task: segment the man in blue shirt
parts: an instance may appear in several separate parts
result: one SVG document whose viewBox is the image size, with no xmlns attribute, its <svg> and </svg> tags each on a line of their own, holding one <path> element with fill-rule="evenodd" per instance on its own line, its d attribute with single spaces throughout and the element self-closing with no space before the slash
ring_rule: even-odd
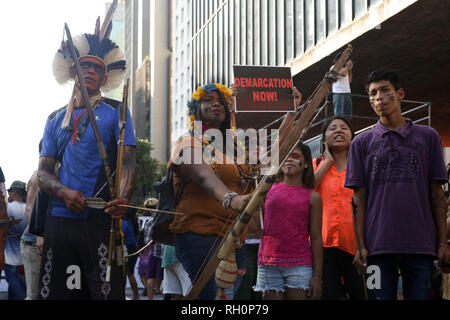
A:
<svg viewBox="0 0 450 320">
<path fill-rule="evenodd" d="M 53 198 L 51 212 L 47 222 L 40 276 L 40 299 L 123 299 L 122 284 L 123 264 L 122 257 L 116 255 L 112 266 L 110 286 L 106 281 L 111 216 L 115 219 L 120 219 L 127 210 L 117 204 L 128 204 L 132 197 L 136 182 L 135 139 L 133 125 L 128 111 L 126 122 L 121 182 L 121 194 L 119 199 L 111 199 L 104 167 L 97 148 L 97 144 L 92 126 L 87 115 L 86 103 L 83 99 L 70 55 L 67 48 L 67 43 L 63 42 L 54 59 L 53 69 L 56 80 L 61 83 L 75 80 L 74 93 L 68 105 L 50 115 L 45 126 L 38 172 L 38 186 Z M 117 147 L 119 136 L 119 113 L 121 106 L 119 102 L 103 98 L 100 90 L 104 91 L 116 88 L 122 83 L 125 70 L 124 56 L 116 44 L 99 33 L 85 34 L 72 38 L 77 52 L 82 77 L 85 83 L 97 125 L 107 153 L 111 171 L 115 170 Z M 103 198 L 107 203 L 105 210 L 89 209 L 85 198 L 94 196 Z M 55 176 L 54 169 L 57 162 L 61 163 L 59 176 Z"/>
</svg>

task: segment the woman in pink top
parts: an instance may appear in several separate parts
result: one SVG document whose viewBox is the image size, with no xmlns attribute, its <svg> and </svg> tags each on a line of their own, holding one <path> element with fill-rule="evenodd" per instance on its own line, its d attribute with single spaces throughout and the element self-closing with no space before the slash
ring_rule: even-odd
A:
<svg viewBox="0 0 450 320">
<path fill-rule="evenodd" d="M 263 292 L 264 300 L 289 300 L 320 299 L 322 292 L 322 204 L 320 195 L 312 190 L 314 183 L 314 175 L 310 148 L 301 142 L 294 150 L 282 168 L 281 182 L 273 184 L 266 196 L 264 211 L 264 225 L 258 256 L 258 266 L 257 283 L 253 290 Z"/>
</svg>

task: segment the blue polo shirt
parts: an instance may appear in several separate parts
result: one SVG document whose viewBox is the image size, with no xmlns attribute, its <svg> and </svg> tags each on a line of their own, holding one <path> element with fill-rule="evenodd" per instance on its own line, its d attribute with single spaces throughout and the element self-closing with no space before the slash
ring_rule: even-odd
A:
<svg viewBox="0 0 450 320">
<path fill-rule="evenodd" d="M 65 144 L 66 147 L 64 152 L 60 171 L 59 180 L 63 185 L 80 192 L 86 197 L 93 197 L 99 190 L 95 190 L 99 177 L 100 170 L 103 164 L 98 151 L 95 136 L 90 121 L 88 124 L 85 131 L 81 136 L 79 141 L 72 143 L 72 130 L 62 129 L 61 125 L 65 116 L 66 109 L 64 108 L 48 118 L 45 128 L 42 144 L 42 150 L 40 156 L 56 159 L 60 156 Z M 104 102 L 100 102 L 98 106 L 94 109 L 94 114 L 98 128 L 107 152 L 114 144 L 117 145 L 120 131 L 119 124 L 119 106 L 114 107 Z M 62 199 L 58 198 L 53 200 L 52 216 L 68 218 L 87 218 L 89 210 L 86 210 L 83 214 L 79 214 L 67 209 Z M 124 143 L 125 146 L 136 146 L 134 131 L 132 120 L 128 109 Z M 83 112 L 84 108 L 78 108 L 73 110 L 77 117 Z M 87 116 L 77 127 L 81 130 L 85 121 L 89 121 Z M 72 114 L 71 121 L 73 127 L 74 117 Z M 109 159 L 110 164 L 113 159 Z"/>
</svg>

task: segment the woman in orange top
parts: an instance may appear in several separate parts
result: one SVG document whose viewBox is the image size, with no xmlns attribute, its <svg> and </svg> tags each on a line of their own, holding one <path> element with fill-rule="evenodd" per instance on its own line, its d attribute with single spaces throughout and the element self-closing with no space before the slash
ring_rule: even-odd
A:
<svg viewBox="0 0 450 320">
<path fill-rule="evenodd" d="M 323 152 L 322 157 L 313 160 L 315 175 L 315 190 L 321 195 L 323 203 L 323 218 L 322 233 L 324 250 L 323 255 L 323 299 L 338 300 L 347 294 L 352 299 L 364 299 L 363 279 L 357 273 L 352 263 L 356 252 L 356 244 L 353 227 L 352 210 L 352 203 L 353 190 L 344 187 L 347 160 L 349 147 L 354 135 L 353 130 L 347 118 L 336 116 L 325 121 L 322 130 L 322 136 Z M 342 288 L 342 278 L 345 282 Z"/>
</svg>

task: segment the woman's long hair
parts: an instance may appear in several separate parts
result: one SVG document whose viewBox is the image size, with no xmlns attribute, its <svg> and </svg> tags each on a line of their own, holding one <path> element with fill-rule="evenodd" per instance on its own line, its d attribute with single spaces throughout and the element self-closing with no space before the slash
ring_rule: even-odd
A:
<svg viewBox="0 0 450 320">
<path fill-rule="evenodd" d="M 341 120 L 349 127 L 351 134 L 351 140 L 353 140 L 355 133 L 349 119 L 346 118 L 342 116 L 335 116 L 325 119 L 325 120 L 322 126 L 322 128 L 321 134 L 322 134 L 321 142 L 322 146 L 325 143 L 326 139 L 326 132 L 328 128 L 334 120 Z M 318 166 L 322 160 L 323 154 L 323 150 L 322 153 L 317 159 L 316 162 L 316 166 Z"/>
</svg>

